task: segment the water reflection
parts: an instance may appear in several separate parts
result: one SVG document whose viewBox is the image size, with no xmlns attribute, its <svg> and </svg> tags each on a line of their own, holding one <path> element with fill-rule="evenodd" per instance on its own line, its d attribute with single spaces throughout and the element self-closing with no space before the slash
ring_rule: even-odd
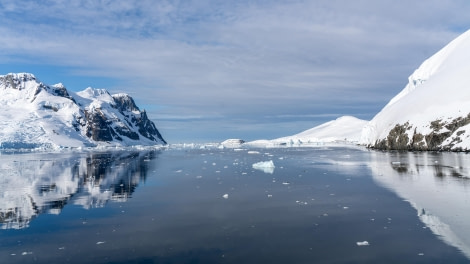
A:
<svg viewBox="0 0 470 264">
<path fill-rule="evenodd" d="M 138 184 L 146 179 L 149 168 L 149 161 L 157 157 L 158 151 L 147 151 L 143 152 L 115 152 L 71 154 L 40 154 L 2 155 L 0 166 L 0 228 L 5 229 L 19 229 L 28 227 L 31 220 L 42 213 L 59 214 L 66 204 L 71 204 L 79 205 L 87 209 L 95 207 L 102 207 L 109 201 L 126 201 L 135 190 Z"/>
<path fill-rule="evenodd" d="M 409 202 L 416 210 L 421 221 L 437 235 L 447 243 L 460 249 L 466 256 L 470 258 L 470 156 L 462 153 L 440 153 L 420 152 L 416 153 L 400 152 L 371 152 L 371 161 L 369 165 L 375 181 L 393 191 L 398 195 Z"/>
</svg>

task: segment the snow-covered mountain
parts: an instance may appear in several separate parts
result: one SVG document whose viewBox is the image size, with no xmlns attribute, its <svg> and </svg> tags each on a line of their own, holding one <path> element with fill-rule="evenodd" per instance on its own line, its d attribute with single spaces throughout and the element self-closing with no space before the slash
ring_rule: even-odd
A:
<svg viewBox="0 0 470 264">
<path fill-rule="evenodd" d="M 259 140 L 246 143 L 249 145 L 291 145 L 323 143 L 340 142 L 357 143 L 361 136 L 362 129 L 368 121 L 359 119 L 352 116 L 343 116 L 338 118 L 292 136 L 283 137 L 271 140 Z"/>
<path fill-rule="evenodd" d="M 0 75 L 0 149 L 21 148 L 39 148 L 52 149 L 68 147 L 76 148 L 100 146 L 122 146 L 167 144 L 153 122 L 148 119 L 146 112 L 139 109 L 132 98 L 126 94 L 110 94 L 107 90 L 89 88 L 77 93 L 69 92 L 64 85 L 58 84 L 50 86 L 42 83 L 32 74 L 25 73 L 12 73 L 5 75 Z"/>
<path fill-rule="evenodd" d="M 403 90 L 397 95 L 364 127 L 361 138 L 360 143 L 373 148 L 384 149 L 413 150 L 441 150 L 464 151 L 470 150 L 470 30 L 458 37 L 434 55 L 428 59 L 409 77 L 409 82 Z"/>
</svg>

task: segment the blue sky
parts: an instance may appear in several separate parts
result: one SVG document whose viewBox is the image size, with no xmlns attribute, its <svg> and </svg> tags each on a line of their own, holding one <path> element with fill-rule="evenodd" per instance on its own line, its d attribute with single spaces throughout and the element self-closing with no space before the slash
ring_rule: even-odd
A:
<svg viewBox="0 0 470 264">
<path fill-rule="evenodd" d="M 112 92 L 125 92 L 133 96 L 139 106 L 145 109 L 169 143 L 216 141 L 232 138 L 241 138 L 247 140 L 276 138 L 297 133 L 343 115 L 350 115 L 369 120 L 396 94 L 405 86 L 409 75 L 425 60 L 453 39 L 470 28 L 470 0 L 389 1 L 363 0 L 259 1 L 168 1 L 124 0 L 65 1 L 57 0 L 37 1 L 1 0 L 0 5 L 0 75 L 12 72 L 30 72 L 47 85 L 61 82 L 71 91 L 79 91 L 88 87 L 105 88 Z"/>
</svg>

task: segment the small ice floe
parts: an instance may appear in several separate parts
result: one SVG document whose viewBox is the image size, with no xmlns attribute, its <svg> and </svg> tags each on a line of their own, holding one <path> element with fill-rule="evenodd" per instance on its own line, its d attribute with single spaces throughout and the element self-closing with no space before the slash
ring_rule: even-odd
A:
<svg viewBox="0 0 470 264">
<path fill-rule="evenodd" d="M 98 245 L 106 243 L 103 241 L 99 241 L 95 244 Z"/>
<path fill-rule="evenodd" d="M 369 246 L 369 242 L 367 241 L 364 241 L 360 242 L 356 242 L 357 246 Z"/>
<path fill-rule="evenodd" d="M 249 151 L 246 153 L 251 154 L 260 154 L 260 152 L 258 151 Z"/>
<path fill-rule="evenodd" d="M 228 199 L 229 195 L 228 194 L 224 194 L 222 197 L 225 199 Z"/>
<path fill-rule="evenodd" d="M 283 185 L 290 185 L 290 182 L 282 182 Z"/>
<path fill-rule="evenodd" d="M 24 256 L 25 255 L 30 255 L 34 253 L 32 252 L 22 252 L 22 254 L 20 254 Z"/>
<path fill-rule="evenodd" d="M 198 179 L 200 179 L 204 176 L 199 175 L 195 177 Z"/>
<path fill-rule="evenodd" d="M 254 170 L 255 169 L 263 171 L 264 173 L 273 174 L 274 172 L 275 166 L 272 160 L 268 161 L 254 163 L 252 166 Z"/>
</svg>

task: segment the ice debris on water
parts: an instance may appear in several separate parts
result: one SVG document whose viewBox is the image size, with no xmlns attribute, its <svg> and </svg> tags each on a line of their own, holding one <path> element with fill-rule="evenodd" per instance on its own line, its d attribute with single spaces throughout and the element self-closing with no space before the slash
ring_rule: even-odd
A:
<svg viewBox="0 0 470 264">
<path fill-rule="evenodd" d="M 103 241 L 98 241 L 96 244 L 98 245 L 106 243 Z"/>
<path fill-rule="evenodd" d="M 263 171 L 264 173 L 273 174 L 274 172 L 275 166 L 272 160 L 268 161 L 266 161 L 254 163 L 252 166 L 254 170 L 255 169 Z"/>
<path fill-rule="evenodd" d="M 224 194 L 222 197 L 225 199 L 228 199 L 229 195 L 228 194 Z"/>
<path fill-rule="evenodd" d="M 359 246 L 369 246 L 369 242 L 367 241 L 363 241 L 361 242 L 357 242 L 355 243 Z"/>
</svg>

